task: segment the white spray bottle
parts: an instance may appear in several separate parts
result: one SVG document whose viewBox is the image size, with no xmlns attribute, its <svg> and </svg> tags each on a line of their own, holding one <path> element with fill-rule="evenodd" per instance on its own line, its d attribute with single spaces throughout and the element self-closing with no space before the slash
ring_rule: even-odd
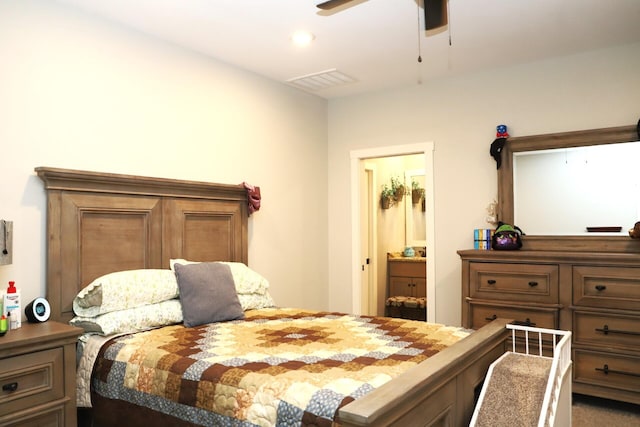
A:
<svg viewBox="0 0 640 427">
<path fill-rule="evenodd" d="M 10 322 L 9 329 L 18 329 L 21 325 L 21 315 L 20 292 L 15 286 L 15 281 L 9 281 L 9 286 L 4 296 L 3 305 L 3 314 L 9 318 L 10 318 Z"/>
</svg>

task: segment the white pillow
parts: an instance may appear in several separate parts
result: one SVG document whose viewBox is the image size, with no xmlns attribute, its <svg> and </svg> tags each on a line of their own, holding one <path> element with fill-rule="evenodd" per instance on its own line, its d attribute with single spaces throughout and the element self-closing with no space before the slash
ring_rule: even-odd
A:
<svg viewBox="0 0 640 427">
<path fill-rule="evenodd" d="M 238 294 L 238 298 L 242 307 L 244 311 L 252 309 L 259 309 L 266 308 L 275 307 L 274 301 L 268 292 L 263 293 L 265 294 Z"/>
<path fill-rule="evenodd" d="M 90 284 L 80 291 L 73 301 L 73 310 L 77 316 L 88 317 L 94 317 L 101 314 L 133 308 L 177 298 L 179 293 L 178 286 L 175 274 L 172 270 L 164 269 L 140 269 L 115 272 L 107 274 L 96 279 Z"/>
<path fill-rule="evenodd" d="M 86 332 L 96 333 L 102 335 L 109 335 L 117 333 L 130 333 L 137 332 L 153 328 L 172 324 L 181 323 L 183 319 L 181 302 L 177 299 L 172 299 L 166 301 L 134 308 L 116 311 L 112 311 L 95 317 L 87 317 L 75 316 L 69 323 L 74 326 L 80 327 Z"/>
<path fill-rule="evenodd" d="M 264 295 L 269 287 L 269 282 L 262 276 L 248 267 L 244 263 L 236 262 L 220 262 L 229 265 L 235 283 L 236 291 L 239 295 L 246 294 L 259 294 Z M 185 265 L 190 264 L 199 263 L 182 259 L 170 259 L 170 266 L 171 270 L 174 270 L 174 265 L 177 263 Z"/>
</svg>

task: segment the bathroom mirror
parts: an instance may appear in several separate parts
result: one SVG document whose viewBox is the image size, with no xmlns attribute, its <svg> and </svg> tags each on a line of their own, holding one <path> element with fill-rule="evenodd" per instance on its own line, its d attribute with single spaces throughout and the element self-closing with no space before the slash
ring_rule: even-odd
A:
<svg viewBox="0 0 640 427">
<path fill-rule="evenodd" d="M 639 158 L 639 143 L 629 144 L 638 140 L 636 126 L 619 127 L 513 138 L 509 139 L 502 151 L 502 165 L 498 171 L 499 219 L 504 222 L 519 225 L 527 235 L 523 238 L 523 249 L 560 250 L 638 251 L 638 244 L 629 238 L 628 231 L 640 217 L 639 185 L 640 177 L 634 164 Z M 621 227 L 617 233 L 608 227 Z"/>
<path fill-rule="evenodd" d="M 424 191 L 426 182 L 425 172 L 423 168 L 422 169 L 410 170 L 405 171 L 405 177 L 406 197 L 404 198 L 405 204 L 405 242 L 406 246 L 426 246 L 426 223 L 425 200 L 425 195 Z M 413 198 L 412 190 L 415 187 L 422 190 L 422 196 Z"/>
</svg>

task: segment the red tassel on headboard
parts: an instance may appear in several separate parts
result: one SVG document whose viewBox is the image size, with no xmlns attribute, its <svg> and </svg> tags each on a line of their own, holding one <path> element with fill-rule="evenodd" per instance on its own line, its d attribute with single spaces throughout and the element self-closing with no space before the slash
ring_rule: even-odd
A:
<svg viewBox="0 0 640 427">
<path fill-rule="evenodd" d="M 249 215 L 260 209 L 261 201 L 260 187 L 251 185 L 243 181 L 243 185 L 247 191 L 248 197 L 248 203 Z"/>
</svg>

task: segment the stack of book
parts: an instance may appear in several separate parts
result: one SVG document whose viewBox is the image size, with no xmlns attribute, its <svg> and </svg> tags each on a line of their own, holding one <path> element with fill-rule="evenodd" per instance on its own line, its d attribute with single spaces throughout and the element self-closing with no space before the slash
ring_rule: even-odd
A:
<svg viewBox="0 0 640 427">
<path fill-rule="evenodd" d="M 491 250 L 491 242 L 494 231 L 493 229 L 487 229 L 484 228 L 480 229 L 474 229 L 474 249 L 485 250 Z"/>
</svg>

